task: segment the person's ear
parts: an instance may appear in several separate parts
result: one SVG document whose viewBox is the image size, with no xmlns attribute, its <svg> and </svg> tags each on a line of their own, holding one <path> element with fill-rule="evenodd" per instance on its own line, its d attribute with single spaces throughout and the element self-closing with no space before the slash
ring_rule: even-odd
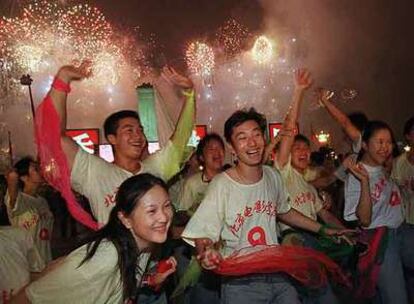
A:
<svg viewBox="0 0 414 304">
<path fill-rule="evenodd" d="M 25 176 L 21 176 L 19 177 L 20 181 L 22 181 L 25 185 L 28 181 L 29 177 L 28 175 L 23 175 Z"/>
<path fill-rule="evenodd" d="M 114 145 L 116 142 L 116 135 L 111 134 L 110 133 L 107 137 L 108 142 L 112 145 Z"/>
<path fill-rule="evenodd" d="M 118 219 L 119 219 L 124 226 L 128 229 L 131 229 L 132 227 L 132 225 L 130 219 L 121 211 L 120 210 L 117 214 Z"/>
</svg>

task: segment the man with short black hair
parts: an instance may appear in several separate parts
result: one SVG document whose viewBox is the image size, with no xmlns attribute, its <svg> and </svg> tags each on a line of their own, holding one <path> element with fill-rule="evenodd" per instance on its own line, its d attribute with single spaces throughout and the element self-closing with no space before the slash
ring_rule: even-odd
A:
<svg viewBox="0 0 414 304">
<path fill-rule="evenodd" d="M 182 89 L 183 94 L 186 99 L 175 132 L 164 148 L 142 161 L 143 156 L 147 143 L 138 114 L 133 111 L 121 111 L 114 113 L 108 117 L 104 124 L 105 134 L 108 141 L 112 146 L 114 154 L 114 163 L 109 163 L 98 157 L 87 153 L 78 147 L 76 143 L 65 134 L 67 109 L 66 111 L 67 96 L 70 91 L 69 83 L 88 77 L 91 73 L 91 62 L 85 61 L 79 67 L 67 66 L 61 67 L 57 74 L 49 94 L 60 121 L 60 131 L 61 145 L 71 173 L 71 184 L 74 189 L 88 198 L 90 202 L 93 214 L 100 225 L 105 224 L 114 205 L 116 192 L 120 184 L 130 176 L 146 172 L 151 173 L 167 181 L 178 172 L 183 161 L 185 148 L 193 128 L 195 107 L 193 85 L 190 79 L 179 74 L 173 69 L 166 66 L 163 70 L 162 75 L 170 83 Z M 50 130 L 42 130 L 46 133 Z"/>
<path fill-rule="evenodd" d="M 266 124 L 264 116 L 251 109 L 237 111 L 225 122 L 224 133 L 231 150 L 238 158 L 237 165 L 216 176 L 210 184 L 204 199 L 185 229 L 182 235 L 183 239 L 196 247 L 198 252 L 198 258 L 203 268 L 208 269 L 215 269 L 222 259 L 243 248 L 266 245 L 278 245 L 277 233 L 277 222 L 280 220 L 290 225 L 315 232 L 321 230 L 321 225 L 292 209 L 281 178 L 279 174 L 274 168 L 262 165 L 265 143 L 264 135 Z M 300 303 L 297 292 L 286 276 L 277 273 L 249 276 L 235 277 L 222 284 L 222 303 Z M 347 232 L 329 228 L 324 231 L 329 235 L 335 235 Z M 219 250 L 213 248 L 219 244 L 223 244 Z"/>
</svg>

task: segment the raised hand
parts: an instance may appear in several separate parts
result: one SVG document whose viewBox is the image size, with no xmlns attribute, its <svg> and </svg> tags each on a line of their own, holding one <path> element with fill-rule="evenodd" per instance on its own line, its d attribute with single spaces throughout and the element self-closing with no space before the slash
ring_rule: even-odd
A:
<svg viewBox="0 0 414 304">
<path fill-rule="evenodd" d="M 315 90 L 317 97 L 318 101 L 324 103 L 330 100 L 334 95 L 335 94 L 334 91 L 327 89 L 323 88 L 319 88 Z"/>
<path fill-rule="evenodd" d="M 64 81 L 64 82 L 69 83 L 74 80 L 79 80 L 90 77 L 92 74 L 92 61 L 88 60 L 84 60 L 79 66 L 71 65 L 67 65 L 60 68 L 57 77 Z"/>
<path fill-rule="evenodd" d="M 178 73 L 171 67 L 165 66 L 162 71 L 161 75 L 166 81 L 183 89 L 192 89 L 193 87 L 193 82 L 189 78 Z"/>
<path fill-rule="evenodd" d="M 313 81 L 312 80 L 310 72 L 306 69 L 297 69 L 295 73 L 295 85 L 297 89 L 304 90 L 310 87 L 311 86 Z"/>
<path fill-rule="evenodd" d="M 10 169 L 6 174 L 6 179 L 9 186 L 12 185 L 16 185 L 18 184 L 19 176 L 15 169 Z"/>
<path fill-rule="evenodd" d="M 343 164 L 346 168 L 350 170 L 351 172 L 358 180 L 363 181 L 368 181 L 369 179 L 369 174 L 365 168 L 361 163 L 357 163 L 355 159 L 349 157 L 344 160 Z"/>
</svg>

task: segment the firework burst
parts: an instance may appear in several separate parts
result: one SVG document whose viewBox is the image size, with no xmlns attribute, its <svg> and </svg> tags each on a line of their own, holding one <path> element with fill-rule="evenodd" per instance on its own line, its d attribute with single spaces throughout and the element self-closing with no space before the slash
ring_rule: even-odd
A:
<svg viewBox="0 0 414 304">
<path fill-rule="evenodd" d="M 240 53 L 245 43 L 250 36 L 249 30 L 234 19 L 229 19 L 223 26 L 219 28 L 216 34 L 216 40 L 218 45 L 223 49 L 225 54 L 227 58 L 233 57 Z"/>
<path fill-rule="evenodd" d="M 195 74 L 201 76 L 209 76 L 211 75 L 215 65 L 215 59 L 214 52 L 212 48 L 206 44 L 202 42 L 197 41 L 190 43 L 186 51 L 186 59 L 188 68 Z"/>
<path fill-rule="evenodd" d="M 272 42 L 265 36 L 259 36 L 256 40 L 253 47 L 251 52 L 253 60 L 260 64 L 264 64 L 270 62 L 273 56 L 273 49 Z"/>
</svg>

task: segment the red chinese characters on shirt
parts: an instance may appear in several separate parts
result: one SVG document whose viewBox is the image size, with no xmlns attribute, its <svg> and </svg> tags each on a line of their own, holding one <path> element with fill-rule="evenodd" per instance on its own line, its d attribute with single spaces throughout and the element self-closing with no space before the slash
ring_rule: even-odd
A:
<svg viewBox="0 0 414 304">
<path fill-rule="evenodd" d="M 308 203 L 314 204 L 316 200 L 316 197 L 314 193 L 310 192 L 303 192 L 296 196 L 296 197 L 293 203 L 293 205 L 298 206 Z"/>
<path fill-rule="evenodd" d="M 109 207 L 113 205 L 115 205 L 116 201 L 116 195 L 118 191 L 119 188 L 118 188 L 112 193 L 110 193 L 105 196 L 104 203 L 105 207 Z"/>
<path fill-rule="evenodd" d="M 392 206 L 396 206 L 401 204 L 401 197 L 399 192 L 398 189 L 393 189 L 393 191 L 392 191 L 389 203 Z"/>
<path fill-rule="evenodd" d="M 256 201 L 253 207 L 246 206 L 243 212 L 241 213 L 237 213 L 236 218 L 233 225 L 230 226 L 230 231 L 235 235 L 237 235 L 237 231 L 238 233 L 244 224 L 246 219 L 251 217 L 256 214 L 267 214 L 267 215 L 272 217 L 276 217 L 277 211 L 276 204 L 270 201 L 266 202 L 266 201 L 257 200 L 259 201 Z"/>
<path fill-rule="evenodd" d="M 33 226 L 37 225 L 40 219 L 39 215 L 35 213 L 31 214 L 30 213 L 30 217 L 22 222 L 21 226 L 26 230 L 30 230 Z"/>
<path fill-rule="evenodd" d="M 371 193 L 371 198 L 374 204 L 378 202 L 384 189 L 386 185 L 386 180 L 383 176 L 374 186 L 374 188 L 372 192 Z"/>
</svg>

